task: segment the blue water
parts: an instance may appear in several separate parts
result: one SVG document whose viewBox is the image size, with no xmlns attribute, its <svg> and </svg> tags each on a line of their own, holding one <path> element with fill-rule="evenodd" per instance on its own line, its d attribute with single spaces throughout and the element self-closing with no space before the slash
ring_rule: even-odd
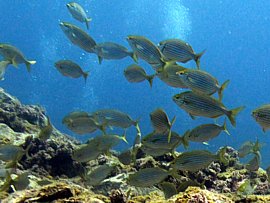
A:
<svg viewBox="0 0 270 203">
<path fill-rule="evenodd" d="M 227 124 L 232 137 L 223 133 L 217 138 L 209 142 L 209 147 L 202 144 L 192 144 L 191 148 L 209 149 L 215 151 L 221 146 L 228 145 L 238 148 L 244 141 L 249 140 L 255 141 L 257 136 L 261 142 L 269 144 L 270 132 L 264 133 L 251 116 L 251 111 L 255 108 L 270 101 L 268 90 L 270 78 L 269 60 L 270 34 L 269 1 L 263 0 L 259 3 L 255 1 L 232 1 L 164 0 L 138 0 L 128 1 L 116 0 L 112 1 L 102 0 L 82 0 L 77 2 L 84 6 L 93 20 L 90 25 L 89 34 L 98 42 L 112 41 L 129 47 L 124 37 L 130 34 L 146 36 L 156 43 L 167 38 L 178 38 L 188 41 L 193 47 L 196 52 L 207 50 L 201 61 L 201 67 L 216 77 L 221 83 L 228 79 L 231 81 L 224 93 L 223 103 L 230 109 L 238 106 L 245 105 L 246 109 L 238 115 L 236 129 Z M 115 108 L 128 113 L 135 119 L 140 118 L 140 124 L 143 135 L 151 132 L 149 113 L 159 107 L 163 107 L 170 117 L 178 116 L 173 129 L 181 134 L 187 130 L 203 123 L 211 123 L 212 119 L 200 118 L 193 120 L 171 100 L 172 96 L 182 90 L 170 87 L 155 78 L 152 90 L 147 82 L 136 84 L 129 84 L 123 76 L 123 70 L 134 61 L 129 58 L 117 61 L 105 61 L 99 66 L 96 55 L 87 53 L 70 43 L 58 25 L 61 20 L 73 23 L 85 30 L 85 25 L 73 19 L 65 6 L 68 1 L 60 0 L 41 1 L 31 0 L 0 0 L 1 22 L 0 42 L 9 43 L 19 48 L 26 55 L 29 60 L 36 60 L 37 64 L 32 66 L 30 75 L 23 64 L 19 69 L 9 68 L 6 73 L 5 78 L 0 84 L 3 88 L 26 104 L 39 104 L 44 106 L 53 123 L 59 130 L 83 140 L 87 139 L 94 135 L 77 136 L 65 128 L 61 122 L 63 117 L 68 113 L 74 110 L 94 111 L 100 108 Z M 54 62 L 65 58 L 77 62 L 85 70 L 90 70 L 90 75 L 86 85 L 83 79 L 72 79 L 63 77 L 54 67 Z M 263 167 L 269 166 L 270 162 L 267 158 L 270 151 L 267 145 L 262 149 Z M 136 133 L 134 129 L 128 129 L 128 139 L 131 143 Z M 148 73 L 153 73 L 152 67 L 140 61 Z M 195 67 L 195 62 L 189 62 L 185 67 Z M 224 118 L 221 118 L 217 120 L 222 125 Z M 128 147 L 123 144 L 121 148 Z"/>
</svg>

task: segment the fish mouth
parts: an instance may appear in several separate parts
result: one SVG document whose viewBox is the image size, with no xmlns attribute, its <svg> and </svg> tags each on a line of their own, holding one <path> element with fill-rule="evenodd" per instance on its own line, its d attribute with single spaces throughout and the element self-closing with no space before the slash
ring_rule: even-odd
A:
<svg viewBox="0 0 270 203">
<path fill-rule="evenodd" d="M 66 4 L 67 8 L 70 8 L 72 6 L 69 4 L 70 3 Z"/>
</svg>

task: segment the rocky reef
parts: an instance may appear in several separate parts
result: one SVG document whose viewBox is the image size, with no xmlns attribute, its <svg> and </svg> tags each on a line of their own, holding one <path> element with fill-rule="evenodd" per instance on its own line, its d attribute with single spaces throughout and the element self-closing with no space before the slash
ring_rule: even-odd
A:
<svg viewBox="0 0 270 203">
<path fill-rule="evenodd" d="M 178 171 L 177 178 L 170 175 L 164 180 L 175 185 L 178 193 L 166 199 L 161 186 L 157 185 L 147 188 L 139 188 L 128 185 L 126 180 L 129 172 L 134 172 L 144 168 L 155 167 L 157 166 L 164 169 L 168 169 L 168 164 L 175 158 L 171 154 L 155 157 L 147 156 L 139 149 L 137 152 L 135 162 L 129 165 L 125 165 L 119 162 L 116 153 L 112 152 L 110 156 L 102 154 L 95 160 L 84 163 L 77 162 L 72 159 L 72 153 L 80 144 L 78 141 L 64 134 L 53 128 L 50 138 L 45 140 L 40 139 L 38 135 L 48 122 L 45 111 L 41 106 L 25 105 L 21 104 L 19 100 L 0 89 L 0 146 L 12 144 L 21 147 L 25 152 L 20 158 L 11 172 L 7 172 L 12 178 L 10 184 L 7 185 L 8 176 L 0 176 L 0 188 L 5 188 L 0 194 L 1 202 L 91 202 L 95 203 L 110 202 L 114 203 L 137 202 L 177 202 L 181 203 L 228 202 L 270 202 L 270 193 L 267 173 L 262 169 L 255 171 L 249 171 L 240 163 L 237 150 L 230 147 L 226 147 L 226 157 L 229 162 L 226 166 L 220 162 L 214 162 L 207 168 L 194 173 L 181 171 Z M 106 177 L 98 184 L 90 183 L 84 178 L 88 171 L 92 171 L 100 166 L 106 164 L 114 164 L 114 170 L 110 171 Z M 27 171 L 27 186 L 21 189 L 14 188 L 12 184 L 16 184 L 15 179 Z M 245 180 L 250 180 L 252 191 L 240 191 L 239 187 L 243 184 Z M 4 170 L 4 163 L 0 160 L 0 170 Z"/>
</svg>

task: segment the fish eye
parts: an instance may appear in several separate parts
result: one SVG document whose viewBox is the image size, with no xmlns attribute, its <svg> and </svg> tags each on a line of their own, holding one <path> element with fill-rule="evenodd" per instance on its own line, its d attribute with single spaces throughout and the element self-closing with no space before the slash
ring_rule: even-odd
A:
<svg viewBox="0 0 270 203">
<path fill-rule="evenodd" d="M 185 74 L 184 73 L 184 71 L 179 71 L 177 72 L 176 73 L 176 74 L 181 75 Z"/>
</svg>

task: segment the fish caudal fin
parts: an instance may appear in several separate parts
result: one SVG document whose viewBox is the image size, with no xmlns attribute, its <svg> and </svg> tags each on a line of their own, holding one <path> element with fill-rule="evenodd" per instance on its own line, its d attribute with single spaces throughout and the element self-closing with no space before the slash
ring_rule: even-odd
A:
<svg viewBox="0 0 270 203">
<path fill-rule="evenodd" d="M 230 81 L 231 80 L 226 80 L 221 86 L 218 91 L 219 99 L 220 103 L 222 100 L 223 96 L 223 92 L 224 90 L 228 85 Z"/>
<path fill-rule="evenodd" d="M 226 115 L 227 115 L 231 123 L 234 127 L 236 126 L 236 122 L 235 119 L 238 113 L 244 109 L 245 107 L 246 106 L 242 106 L 240 107 L 239 107 L 229 111 L 227 111 Z"/>
<path fill-rule="evenodd" d="M 87 80 L 87 78 L 89 75 L 89 71 L 85 71 L 87 72 L 83 72 L 83 76 L 85 80 L 85 84 Z"/>
<path fill-rule="evenodd" d="M 135 63 L 138 63 L 138 57 L 135 52 L 129 52 L 130 57 L 134 60 Z"/>
<path fill-rule="evenodd" d="M 31 65 L 33 65 L 37 62 L 35 61 L 27 61 L 26 64 L 26 66 L 29 73 L 31 70 Z"/>
<path fill-rule="evenodd" d="M 128 142 L 126 138 L 126 128 L 122 137 L 121 135 L 121 138 L 124 142 L 128 144 Z"/>
<path fill-rule="evenodd" d="M 229 131 L 227 130 L 226 119 L 224 121 L 223 127 L 222 125 L 223 130 L 226 134 L 230 135 Z"/>
<path fill-rule="evenodd" d="M 194 59 L 196 63 L 197 67 L 197 69 L 200 69 L 200 59 L 203 54 L 204 54 L 206 50 L 203 50 L 203 51 L 197 54 L 195 54 Z"/>
<path fill-rule="evenodd" d="M 168 137 L 168 143 L 170 143 L 171 137 L 171 133 L 172 135 L 171 129 L 174 123 L 175 123 L 176 118 L 175 115 L 170 123 L 170 125 Z"/>
<path fill-rule="evenodd" d="M 190 130 L 187 130 L 182 137 L 182 143 L 185 149 L 187 149 L 189 146 L 188 137 L 190 133 Z"/>
<path fill-rule="evenodd" d="M 87 29 L 89 30 L 89 22 L 92 21 L 92 18 L 86 18 L 85 22 L 86 24 Z"/>
</svg>

